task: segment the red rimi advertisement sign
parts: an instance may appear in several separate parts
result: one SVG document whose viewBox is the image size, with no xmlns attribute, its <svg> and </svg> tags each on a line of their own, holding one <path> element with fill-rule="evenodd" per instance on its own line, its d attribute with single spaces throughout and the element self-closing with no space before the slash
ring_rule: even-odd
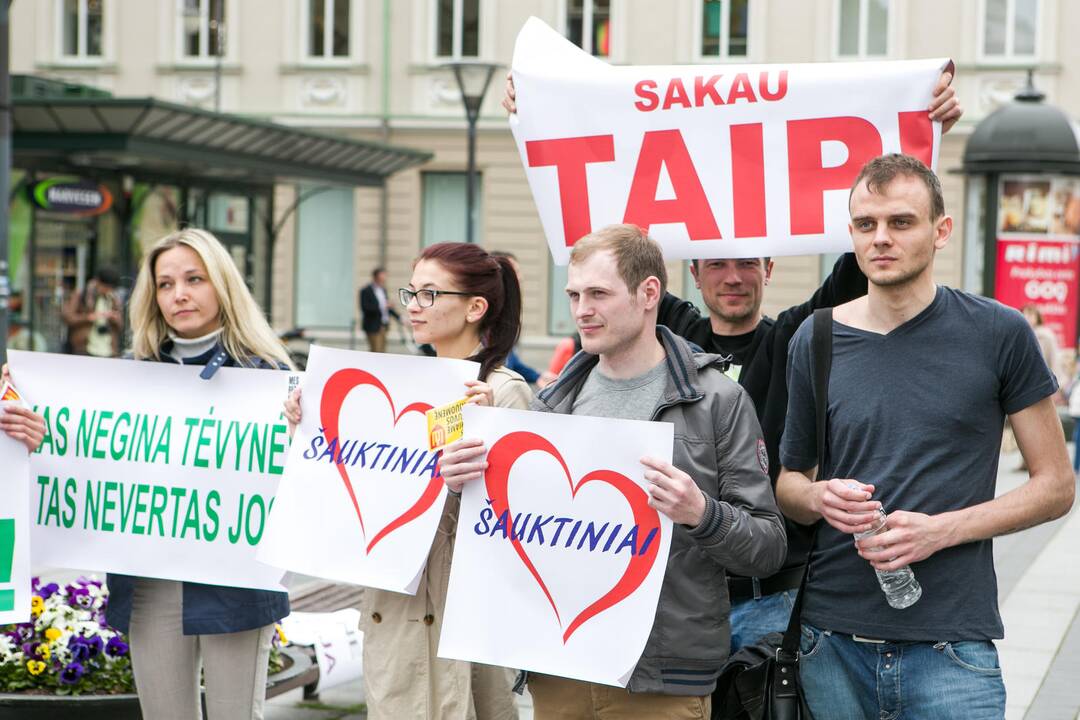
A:
<svg viewBox="0 0 1080 720">
<path fill-rule="evenodd" d="M 1045 324 L 1053 330 L 1061 347 L 1073 348 L 1077 347 L 1077 323 L 1080 306 L 1080 179 L 1042 176 L 1010 176 L 1002 178 L 1000 188 L 994 297 L 1004 304 L 1019 309 L 1033 304 L 1040 310 Z"/>
</svg>

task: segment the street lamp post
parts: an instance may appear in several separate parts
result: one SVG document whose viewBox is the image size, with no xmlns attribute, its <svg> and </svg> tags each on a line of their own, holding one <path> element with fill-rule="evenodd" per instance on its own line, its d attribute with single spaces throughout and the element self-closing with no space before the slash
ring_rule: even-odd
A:
<svg viewBox="0 0 1080 720">
<path fill-rule="evenodd" d="M 475 242 L 475 206 L 476 184 L 475 150 L 476 140 L 476 127 L 482 102 L 495 72 L 501 65 L 479 61 L 456 61 L 445 65 L 453 71 L 465 109 L 468 129 L 466 208 L 466 242 Z"/>
</svg>

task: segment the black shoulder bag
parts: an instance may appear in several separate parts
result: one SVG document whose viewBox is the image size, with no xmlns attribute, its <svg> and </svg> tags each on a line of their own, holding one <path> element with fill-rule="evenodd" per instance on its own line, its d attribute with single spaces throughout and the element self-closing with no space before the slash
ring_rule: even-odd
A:
<svg viewBox="0 0 1080 720">
<path fill-rule="evenodd" d="M 798 663 L 801 632 L 801 609 L 809 567 L 806 567 L 785 633 L 770 633 L 756 643 L 742 648 L 731 656 L 722 671 L 712 698 L 712 720 L 813 720 L 803 696 L 799 680 Z M 826 448 L 827 392 L 832 360 L 832 308 L 825 308 L 814 311 L 812 346 L 814 389 L 819 470 L 824 466 Z M 808 557 L 813 552 L 817 533 L 816 529 L 811 539 Z"/>
</svg>

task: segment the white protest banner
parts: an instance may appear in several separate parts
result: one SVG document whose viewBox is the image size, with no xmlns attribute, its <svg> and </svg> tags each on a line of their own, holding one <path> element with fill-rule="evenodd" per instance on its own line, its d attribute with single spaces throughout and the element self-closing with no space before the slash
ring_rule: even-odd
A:
<svg viewBox="0 0 1080 720">
<path fill-rule="evenodd" d="M 360 611 L 354 608 L 347 608 L 330 613 L 316 613 L 294 612 L 282 620 L 282 629 L 292 644 L 313 646 L 319 673 L 319 677 L 314 693 L 361 678 L 363 674 L 363 632 L 359 630 Z"/>
<path fill-rule="evenodd" d="M 0 625 L 12 623 L 28 622 L 31 618 L 31 592 L 29 498 L 29 457 L 26 446 L 0 431 Z M 3 406 L 9 403 L 0 403 L 0 412 L 4 411 Z"/>
<path fill-rule="evenodd" d="M 446 487 L 437 472 L 438 451 L 429 450 L 425 411 L 464 396 L 466 380 L 476 379 L 480 365 L 468 361 L 349 351 L 316 346 L 310 353 L 301 401 L 302 416 L 259 554 L 261 560 L 304 574 L 410 594 L 415 593 L 445 503 Z"/>
<path fill-rule="evenodd" d="M 517 37 L 512 64 L 518 111 L 509 120 L 555 263 L 566 265 L 571 245 L 590 231 L 614 223 L 636 223 L 662 244 L 667 258 L 692 258 L 774 256 L 849 250 L 847 192 L 865 161 L 885 152 L 904 152 L 936 167 L 941 124 L 930 122 L 927 111 L 933 88 L 947 60 L 769 65 L 612 66 L 587 54 L 536 18 L 530 18 Z"/>
<path fill-rule="evenodd" d="M 30 463 L 30 499 L 34 566 L 66 567 L 229 586 L 280 590 L 283 571 L 256 561 L 255 554 L 288 452 L 287 426 L 281 412 L 293 372 L 221 367 L 210 380 L 200 379 L 200 366 L 9 351 L 12 374 L 25 398 L 46 420 L 46 436 Z"/>
<path fill-rule="evenodd" d="M 625 687 L 650 635 L 668 558 L 672 521 L 649 506 L 641 457 L 648 455 L 671 462 L 673 447 L 673 424 L 620 420 L 465 406 L 465 437 L 484 439 L 488 449 L 485 479 L 464 486 L 439 653 L 440 657 L 468 660 Z"/>
</svg>

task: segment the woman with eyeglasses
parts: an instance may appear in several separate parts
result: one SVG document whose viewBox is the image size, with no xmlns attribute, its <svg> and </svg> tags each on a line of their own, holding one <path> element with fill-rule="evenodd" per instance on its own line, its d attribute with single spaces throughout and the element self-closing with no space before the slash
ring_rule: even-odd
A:
<svg viewBox="0 0 1080 720">
<path fill-rule="evenodd" d="M 438 658 L 437 653 L 460 501 L 453 494 L 448 499 L 415 596 L 368 588 L 364 592 L 362 622 L 366 701 L 370 720 L 417 718 L 444 720 L 499 720 L 518 717 L 511 689 L 514 674 L 505 668 Z M 409 286 L 399 290 L 399 301 L 405 306 L 416 342 L 432 344 L 438 357 L 474 360 L 480 364 L 478 379 L 467 382 L 463 393 L 482 405 L 526 409 L 532 394 L 522 377 L 502 366 L 519 336 L 521 320 L 521 290 L 510 259 L 491 255 L 474 243 L 441 243 L 426 248 L 415 261 Z M 294 391 L 284 409 L 292 425 L 300 423 L 299 391 Z"/>
</svg>

